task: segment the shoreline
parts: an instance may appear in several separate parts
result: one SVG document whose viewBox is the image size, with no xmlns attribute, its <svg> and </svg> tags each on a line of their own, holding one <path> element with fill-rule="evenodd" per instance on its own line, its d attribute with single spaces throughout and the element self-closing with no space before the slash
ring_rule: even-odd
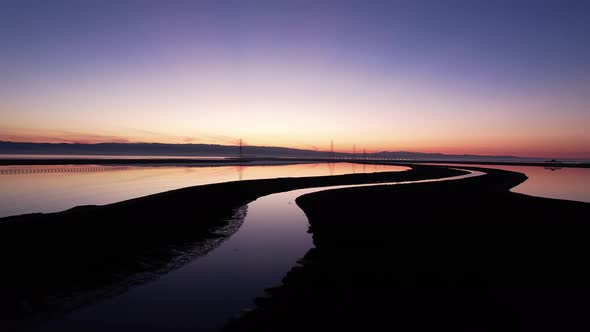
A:
<svg viewBox="0 0 590 332">
<path fill-rule="evenodd" d="M 347 322 L 360 329 L 368 325 L 355 325 L 391 315 L 370 306 L 393 298 L 373 298 L 371 294 L 400 292 L 408 302 L 415 292 L 434 287 L 444 298 L 456 296 L 462 301 L 475 301 L 494 315 L 506 315 L 480 300 L 461 293 L 463 288 L 475 285 L 478 292 L 489 290 L 476 283 L 483 277 L 464 279 L 465 275 L 481 274 L 479 265 L 474 272 L 462 262 L 450 261 L 451 265 L 446 267 L 448 257 L 455 256 L 471 261 L 474 257 L 495 261 L 503 257 L 513 269 L 519 269 L 516 260 L 505 259 L 508 250 L 501 250 L 499 256 L 482 249 L 483 244 L 492 246 L 512 231 L 518 234 L 507 237 L 510 243 L 530 237 L 566 236 L 574 225 L 579 241 L 572 241 L 577 246 L 587 229 L 577 215 L 590 213 L 590 204 L 529 196 L 510 192 L 511 188 L 527 180 L 524 174 L 509 171 L 466 166 L 461 168 L 488 172 L 485 176 L 442 183 L 406 184 L 320 191 L 299 197 L 296 201 L 308 217 L 315 246 L 286 276 L 283 284 L 267 290 L 268 296 L 255 299 L 256 309 L 228 323 L 225 329 L 230 331 L 299 330 L 317 321 L 320 330 L 332 328 L 331 306 L 344 310 L 345 316 L 359 321 Z M 2 324 L 37 324 L 47 318 L 55 317 L 83 305 L 123 292 L 128 288 L 153 280 L 190 260 L 191 256 L 181 257 L 188 251 L 197 251 L 232 234 L 216 234 L 214 229 L 234 225 L 234 231 L 239 227 L 239 208 L 261 196 L 296 189 L 346 184 L 393 182 L 444 177 L 464 173 L 445 166 L 395 164 L 413 167 L 407 171 L 328 176 L 237 181 L 184 188 L 101 206 L 83 206 L 56 213 L 34 214 L 0 218 L 0 256 L 8 270 L 0 278 L 0 289 L 6 297 L 0 303 Z M 394 282 L 416 285 L 409 289 L 393 287 L 390 280 L 364 272 L 378 270 L 391 276 L 382 263 L 398 259 L 410 271 L 421 271 L 422 276 L 407 276 Z M 515 287 L 512 280 L 500 271 L 491 274 L 502 281 L 492 300 L 512 308 L 514 295 L 502 287 Z M 428 314 L 415 302 L 406 314 L 415 320 Z M 471 221 L 472 216 L 492 217 L 493 222 L 484 222 L 481 229 Z M 362 298 L 340 299 L 336 294 L 349 294 L 352 290 L 363 293 Z M 581 261 L 590 248 L 579 248 L 579 253 L 566 262 Z M 310 307 L 326 314 L 319 316 L 301 309 L 316 302 L 322 305 Z M 440 303 L 441 299 L 420 292 L 421 300 Z M 558 245 L 571 249 L 572 243 L 549 241 L 551 249 Z M 453 302 L 449 308 L 466 312 L 460 303 Z M 544 256 L 549 254 L 539 243 L 532 243 Z M 515 324 L 516 318 L 509 316 L 500 322 Z M 468 240 L 473 234 L 482 237 L 480 243 Z M 462 242 L 474 246 L 467 254 Z M 441 280 L 436 269 L 442 267 L 445 275 Z M 318 294 L 318 288 L 337 293 Z M 383 249 L 391 246 L 398 250 L 394 253 Z M 556 228 L 558 221 L 566 225 L 565 229 Z M 453 293 L 439 289 L 441 283 Z M 366 310 L 358 307 L 362 303 L 370 305 Z M 518 224 L 519 217 L 527 221 L 522 225 Z M 408 303 L 398 303 L 400 311 Z M 580 305 L 576 298 L 565 298 Z M 515 257 L 522 258 L 522 253 L 516 251 Z M 404 252 L 404 257 L 397 256 L 397 251 Z M 419 249 L 413 241 L 425 247 Z M 411 225 L 418 222 L 419 230 Z M 359 279 L 348 280 L 347 275 Z M 426 264 L 417 267 L 414 262 Z M 576 280 L 584 280 L 582 274 Z"/>
<path fill-rule="evenodd" d="M 44 159 L 0 159 L 0 166 L 14 166 L 67 165 L 123 165 L 156 166 L 164 165 L 170 166 L 255 166 L 283 164 L 310 163 L 350 162 L 361 164 L 388 163 L 403 165 L 408 164 L 457 164 L 480 165 L 513 166 L 529 166 L 559 168 L 590 168 L 590 163 L 554 162 L 516 162 L 482 161 L 440 160 L 415 160 L 373 159 L 361 160 L 357 159 L 343 158 L 328 159 L 324 158 L 247 158 L 228 157 L 227 159 L 201 159 L 179 158 L 166 158 L 165 156 L 161 158 L 139 158 L 135 159 L 131 158 L 72 158 Z"/>
<path fill-rule="evenodd" d="M 285 178 L 238 181 L 184 188 L 101 206 L 83 206 L 57 213 L 41 214 L 28 214 L 0 219 L 0 256 L 8 269 L 0 277 L 0 288 L 5 295 L 1 303 L 3 320 L 26 321 L 32 317 L 56 314 L 73 309 L 68 306 L 77 299 L 91 302 L 107 295 L 114 289 L 120 288 L 122 284 L 135 285 L 127 281 L 141 279 L 141 275 L 155 271 L 166 271 L 166 267 L 187 247 L 193 248 L 203 241 L 220 237 L 210 230 L 225 225 L 233 216 L 233 211 L 261 196 L 294 189 L 344 184 L 373 183 L 447 177 L 464 173 L 443 167 L 429 166 L 416 166 L 408 171 L 299 178 Z M 88 294 L 94 294 L 89 300 Z"/>
<path fill-rule="evenodd" d="M 315 247 L 283 278 L 283 284 L 267 290 L 266 295 L 255 300 L 256 308 L 227 323 L 224 331 L 299 331 L 303 329 L 320 330 L 378 330 L 385 326 L 393 330 L 488 330 L 493 331 L 586 330 L 590 325 L 586 319 L 590 290 L 587 285 L 590 274 L 582 263 L 590 252 L 590 246 L 586 237 L 590 229 L 587 218 L 590 213 L 590 203 L 542 198 L 509 192 L 527 178 L 521 173 L 492 169 L 462 167 L 466 169 L 485 171 L 486 175 L 457 181 L 389 186 L 379 186 L 323 191 L 301 196 L 296 201 L 308 217 Z"/>
</svg>

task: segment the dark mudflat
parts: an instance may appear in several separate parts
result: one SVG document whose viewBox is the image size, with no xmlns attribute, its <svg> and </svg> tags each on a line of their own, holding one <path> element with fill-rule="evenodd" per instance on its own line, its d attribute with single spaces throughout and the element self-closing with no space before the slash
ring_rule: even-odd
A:
<svg viewBox="0 0 590 332">
<path fill-rule="evenodd" d="M 309 218 L 315 246 L 285 278 L 282 286 L 268 290 L 268 297 L 256 299 L 257 308 L 228 323 L 226 331 L 540 331 L 590 331 L 590 271 L 587 266 L 590 249 L 590 204 L 532 197 L 507 191 L 527 178 L 523 174 L 498 170 L 486 170 L 488 175 L 455 181 L 389 186 L 377 186 L 318 192 L 300 197 L 297 201 Z"/>
<path fill-rule="evenodd" d="M 553 168 L 561 168 L 565 167 L 570 168 L 590 168 L 590 163 L 584 162 L 585 163 L 562 162 L 514 162 L 476 161 L 447 160 L 416 160 L 407 162 L 415 164 L 454 164 L 477 165 L 504 166 L 531 166 Z"/>
<path fill-rule="evenodd" d="M 418 166 L 410 171 L 318 177 L 239 181 L 186 188 L 103 206 L 84 206 L 58 213 L 25 215 L 0 219 L 0 258 L 3 264 L 0 276 L 0 327 L 17 326 L 34 318 L 41 319 L 125 290 L 128 287 L 151 280 L 185 263 L 196 255 L 204 254 L 238 229 L 244 210 L 240 208 L 258 197 L 277 192 L 309 187 L 391 181 L 406 181 L 459 175 L 464 173 L 440 167 Z"/>
</svg>

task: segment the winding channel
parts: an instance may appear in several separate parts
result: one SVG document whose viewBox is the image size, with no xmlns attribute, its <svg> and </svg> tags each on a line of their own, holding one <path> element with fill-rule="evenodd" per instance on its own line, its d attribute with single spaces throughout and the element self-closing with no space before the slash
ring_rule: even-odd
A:
<svg viewBox="0 0 590 332">
<path fill-rule="evenodd" d="M 286 272 L 313 246 L 311 236 L 307 233 L 308 221 L 304 213 L 295 203 L 295 199 L 302 195 L 326 190 L 381 185 L 393 185 L 457 180 L 486 174 L 482 172 L 460 169 L 470 174 L 440 179 L 309 188 L 277 193 L 262 197 L 247 205 L 247 214 L 240 229 L 230 238 L 209 254 L 193 261 L 151 283 L 136 287 L 121 295 L 73 312 L 61 319 L 47 323 L 41 330 L 82 331 L 126 330 L 131 331 L 212 331 L 220 329 L 229 318 L 244 309 L 253 306 L 252 300 L 256 297 L 262 295 L 265 288 L 279 285 Z"/>
</svg>

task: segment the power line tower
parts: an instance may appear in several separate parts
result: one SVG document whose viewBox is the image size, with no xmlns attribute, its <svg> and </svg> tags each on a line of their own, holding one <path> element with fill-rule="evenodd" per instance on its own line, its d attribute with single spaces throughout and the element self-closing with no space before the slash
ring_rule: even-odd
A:
<svg viewBox="0 0 590 332">
<path fill-rule="evenodd" d="M 334 147 L 334 143 L 332 139 L 331 141 L 331 148 L 330 159 L 333 160 L 335 159 Z"/>
<path fill-rule="evenodd" d="M 367 161 L 366 152 L 366 148 L 363 148 L 363 163 L 362 161 L 363 167 L 363 173 L 366 173 L 366 167 Z"/>
<path fill-rule="evenodd" d="M 239 144 L 239 159 L 241 160 L 243 157 L 243 141 L 240 137 Z"/>
</svg>

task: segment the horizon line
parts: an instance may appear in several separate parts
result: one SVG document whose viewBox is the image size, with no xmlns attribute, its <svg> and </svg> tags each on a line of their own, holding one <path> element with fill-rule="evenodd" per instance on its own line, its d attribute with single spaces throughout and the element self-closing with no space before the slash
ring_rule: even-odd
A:
<svg viewBox="0 0 590 332">
<path fill-rule="evenodd" d="M 21 144 L 39 144 L 62 145 L 99 145 L 103 144 L 126 145 L 168 145 L 173 146 L 202 145 L 209 146 L 232 147 L 240 147 L 239 143 L 235 145 L 214 143 L 205 143 L 185 142 L 173 143 L 151 142 L 142 141 L 134 142 L 41 142 L 19 141 L 10 141 L 0 140 L 0 143 Z M 534 157 L 526 157 L 508 154 L 502 155 L 484 154 L 462 153 L 429 152 L 405 150 L 379 150 L 365 153 L 369 154 L 390 153 L 401 153 L 424 154 L 448 156 L 479 157 L 513 158 L 530 159 L 547 159 L 551 157 L 532 156 Z M 290 147 L 270 145 L 252 145 L 244 144 L 243 147 L 268 148 L 275 148 L 295 150 L 322 153 L 320 152 L 329 153 L 331 150 L 310 149 Z M 340 154 L 358 155 L 362 155 L 364 152 L 349 152 L 337 151 L 333 151 Z M 564 158 L 552 158 L 557 159 L 590 160 L 589 157 L 576 158 L 568 157 Z M 0 154 L 7 154 L 5 153 L 0 151 Z M 29 153 L 32 154 L 40 154 L 38 153 Z"/>
</svg>

